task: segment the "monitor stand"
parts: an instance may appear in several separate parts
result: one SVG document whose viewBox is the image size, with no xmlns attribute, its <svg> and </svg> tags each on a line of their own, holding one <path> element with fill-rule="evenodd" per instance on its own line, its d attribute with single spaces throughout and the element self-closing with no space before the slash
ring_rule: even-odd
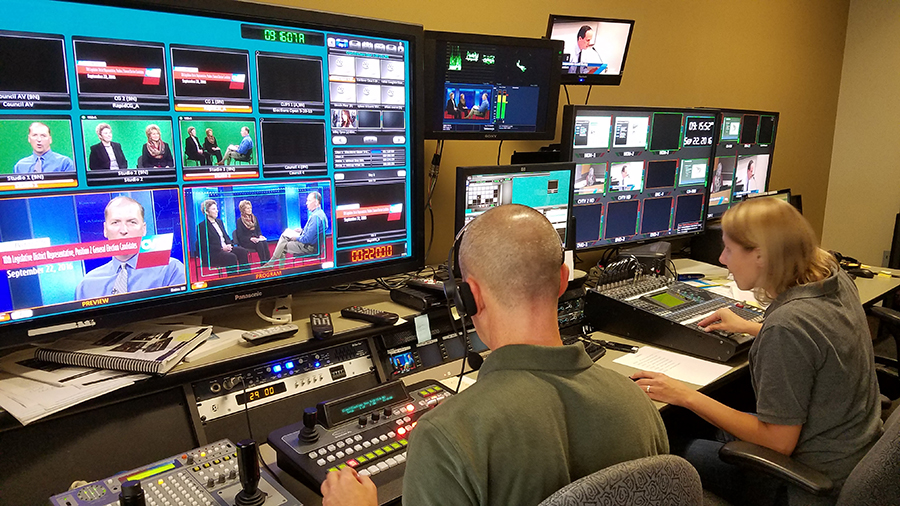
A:
<svg viewBox="0 0 900 506">
<path fill-rule="evenodd" d="M 257 301 L 256 308 L 256 313 L 261 319 L 274 324 L 285 324 L 293 322 L 292 313 L 292 294 L 275 298 L 275 303 L 270 317 L 263 314 L 260 309 L 260 303 L 263 301 Z"/>
</svg>

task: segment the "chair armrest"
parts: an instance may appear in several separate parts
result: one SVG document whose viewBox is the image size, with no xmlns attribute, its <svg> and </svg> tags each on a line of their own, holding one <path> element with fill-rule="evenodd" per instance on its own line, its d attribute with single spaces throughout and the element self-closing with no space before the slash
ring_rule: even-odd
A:
<svg viewBox="0 0 900 506">
<path fill-rule="evenodd" d="M 783 454 L 765 447 L 744 441 L 734 441 L 726 444 L 719 451 L 720 458 L 725 462 L 754 469 L 801 488 L 809 493 L 819 496 L 824 496 L 830 494 L 834 487 L 833 481 L 822 473 L 794 460 Z"/>
<path fill-rule="evenodd" d="M 868 308 L 870 314 L 877 317 L 886 323 L 896 327 L 900 329 L 900 313 L 896 310 L 889 308 L 878 306 L 873 306 Z"/>
</svg>

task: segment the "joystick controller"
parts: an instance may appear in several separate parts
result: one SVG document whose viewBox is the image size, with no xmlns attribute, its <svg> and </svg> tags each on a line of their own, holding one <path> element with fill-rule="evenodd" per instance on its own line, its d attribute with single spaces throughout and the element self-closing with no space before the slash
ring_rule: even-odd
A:
<svg viewBox="0 0 900 506">
<path fill-rule="evenodd" d="M 251 439 L 246 439 L 236 443 L 240 480 L 243 489 L 235 496 L 235 506 L 262 506 L 266 500 L 266 494 L 259 489 L 260 473 L 259 464 L 257 454 L 257 443 Z"/>
<path fill-rule="evenodd" d="M 119 497 L 119 502 L 120 506 L 145 506 L 146 503 L 144 493 L 140 481 L 133 481 L 129 480 L 124 482 L 122 485 Z"/>
<path fill-rule="evenodd" d="M 301 442 L 308 444 L 318 441 L 319 437 L 316 427 L 317 421 L 317 408 L 313 407 L 309 408 L 305 408 L 303 414 L 303 423 L 304 427 L 300 430 L 298 437 Z"/>
</svg>

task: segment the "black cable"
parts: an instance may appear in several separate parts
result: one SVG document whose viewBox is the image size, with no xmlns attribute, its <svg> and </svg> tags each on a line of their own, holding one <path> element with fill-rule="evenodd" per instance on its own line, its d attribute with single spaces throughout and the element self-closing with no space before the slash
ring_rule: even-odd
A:
<svg viewBox="0 0 900 506">
<path fill-rule="evenodd" d="M 497 165 L 500 165 L 501 154 L 503 141 L 504 140 L 500 140 L 498 148 L 497 161 Z"/>
<path fill-rule="evenodd" d="M 587 105 L 589 100 L 590 95 L 593 85 L 590 85 L 587 92 L 585 100 L 585 105 Z"/>
<path fill-rule="evenodd" d="M 563 88 L 565 92 L 566 100 L 566 105 L 570 105 L 570 103 L 567 85 L 563 85 Z"/>
</svg>

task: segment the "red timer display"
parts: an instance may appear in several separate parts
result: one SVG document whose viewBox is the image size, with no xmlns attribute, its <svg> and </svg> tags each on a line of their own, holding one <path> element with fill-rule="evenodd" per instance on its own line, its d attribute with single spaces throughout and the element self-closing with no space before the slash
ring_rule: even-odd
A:
<svg viewBox="0 0 900 506">
<path fill-rule="evenodd" d="M 363 263 L 372 261 L 404 256 L 406 252 L 405 243 L 393 243 L 389 244 L 381 244 L 346 250 L 337 252 L 337 257 L 340 263 L 347 264 Z"/>
</svg>

